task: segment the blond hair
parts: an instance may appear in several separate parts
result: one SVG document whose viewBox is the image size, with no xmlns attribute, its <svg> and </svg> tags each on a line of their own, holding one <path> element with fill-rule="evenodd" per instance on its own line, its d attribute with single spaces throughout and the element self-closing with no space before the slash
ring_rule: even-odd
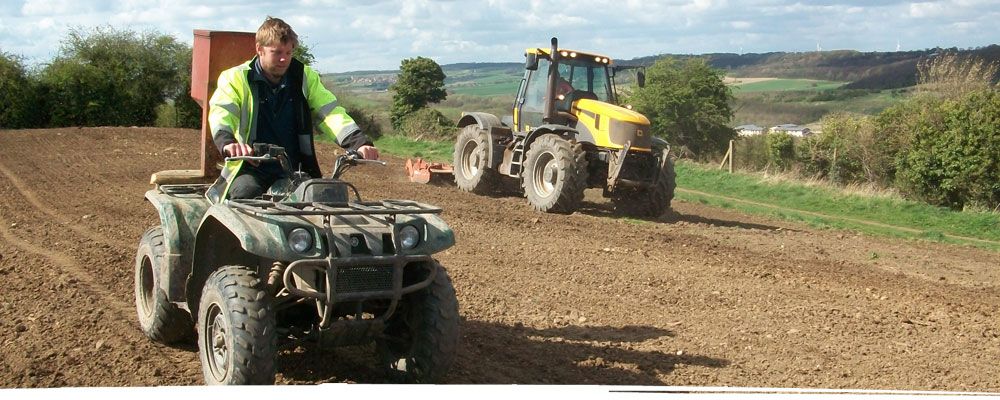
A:
<svg viewBox="0 0 1000 400">
<path fill-rule="evenodd" d="M 273 46 L 279 44 L 290 44 L 295 48 L 298 44 L 298 37 L 290 25 L 278 18 L 268 16 L 267 18 L 259 28 L 256 33 L 256 44 L 263 46 Z"/>
</svg>

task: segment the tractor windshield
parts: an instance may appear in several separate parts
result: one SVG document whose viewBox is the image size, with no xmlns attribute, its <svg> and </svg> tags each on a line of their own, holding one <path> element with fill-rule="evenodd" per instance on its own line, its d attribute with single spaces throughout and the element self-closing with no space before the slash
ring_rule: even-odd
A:
<svg viewBox="0 0 1000 400">
<path fill-rule="evenodd" d="M 576 90 L 593 93 L 601 102 L 613 103 L 612 93 L 610 83 L 609 73 L 607 64 L 600 64 L 592 62 L 594 60 L 583 60 L 568 58 L 564 58 L 559 61 L 559 76 L 569 82 L 573 89 Z"/>
</svg>

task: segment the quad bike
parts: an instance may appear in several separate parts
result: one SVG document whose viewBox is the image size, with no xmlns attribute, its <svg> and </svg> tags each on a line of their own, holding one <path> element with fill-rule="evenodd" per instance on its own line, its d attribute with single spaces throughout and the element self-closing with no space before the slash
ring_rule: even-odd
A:
<svg viewBox="0 0 1000 400">
<path fill-rule="evenodd" d="M 331 177 L 318 180 L 290 169 L 282 147 L 255 144 L 254 156 L 226 159 L 281 163 L 288 176 L 276 182 L 265 195 L 255 199 L 228 199 L 215 203 L 205 197 L 206 184 L 159 185 L 144 195 L 158 211 L 161 223 L 147 230 L 140 242 L 135 264 L 135 297 L 141 331 L 156 342 L 171 343 L 187 339 L 196 333 L 204 379 L 207 384 L 273 384 L 278 351 L 308 341 L 332 347 L 374 343 L 377 359 L 392 381 L 435 382 L 444 376 L 453 362 L 459 334 L 458 303 L 448 272 L 431 256 L 455 244 L 453 232 L 439 216 L 442 209 L 409 200 L 362 201 L 357 188 L 339 178 L 352 165 L 383 162 L 363 159 L 351 151 L 337 158 Z"/>
</svg>

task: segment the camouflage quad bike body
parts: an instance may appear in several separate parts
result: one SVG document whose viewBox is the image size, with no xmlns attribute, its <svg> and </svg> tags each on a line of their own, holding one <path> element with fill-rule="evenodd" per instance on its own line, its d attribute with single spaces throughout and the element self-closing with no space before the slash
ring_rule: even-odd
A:
<svg viewBox="0 0 1000 400">
<path fill-rule="evenodd" d="M 339 157 L 331 179 L 312 179 L 292 171 L 290 179 L 279 180 L 263 198 L 212 203 L 203 195 L 209 185 L 161 185 L 144 195 L 158 211 L 161 224 L 149 229 L 141 240 L 136 261 L 136 301 L 141 329 L 153 340 L 169 343 L 189 338 L 195 326 L 205 379 L 208 384 L 266 384 L 274 381 L 276 355 L 279 348 L 310 340 L 325 346 L 357 345 L 375 342 L 380 363 L 393 378 L 413 382 L 436 382 L 451 366 L 458 337 L 458 308 L 454 290 L 446 271 L 431 255 L 454 245 L 453 231 L 439 216 L 440 208 L 407 200 L 362 201 L 356 189 L 338 177 L 347 167 L 363 161 L 350 154 Z M 277 147 L 255 149 L 256 161 L 284 160 L 283 150 Z"/>
</svg>

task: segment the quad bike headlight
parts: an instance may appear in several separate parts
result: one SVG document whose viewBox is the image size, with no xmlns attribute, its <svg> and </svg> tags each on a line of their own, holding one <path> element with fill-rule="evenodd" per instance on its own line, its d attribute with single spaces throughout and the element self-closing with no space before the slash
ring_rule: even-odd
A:
<svg viewBox="0 0 1000 400">
<path fill-rule="evenodd" d="M 399 233 L 400 237 L 400 243 L 402 248 L 407 250 L 412 249 L 418 245 L 420 241 L 420 234 L 418 229 L 412 225 L 407 225 L 400 229 Z"/>
<path fill-rule="evenodd" d="M 303 228 L 296 228 L 291 231 L 288 236 L 288 242 L 290 247 L 295 251 L 300 253 L 304 253 L 310 250 L 313 244 L 313 239 L 309 231 Z"/>
</svg>

